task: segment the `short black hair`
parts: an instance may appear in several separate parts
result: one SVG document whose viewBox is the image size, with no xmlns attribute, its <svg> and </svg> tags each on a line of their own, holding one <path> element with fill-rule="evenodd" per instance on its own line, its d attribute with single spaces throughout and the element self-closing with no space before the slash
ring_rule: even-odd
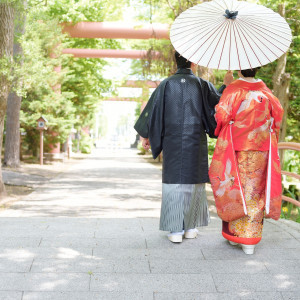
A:
<svg viewBox="0 0 300 300">
<path fill-rule="evenodd" d="M 257 67 L 257 68 L 242 70 L 241 71 L 241 72 L 244 77 L 255 77 L 255 76 L 257 72 L 260 68 L 261 67 Z"/>
<path fill-rule="evenodd" d="M 178 53 L 179 52 L 175 51 L 175 57 L 176 63 L 178 68 L 190 68 L 191 66 L 191 62 L 189 61 Z"/>
</svg>

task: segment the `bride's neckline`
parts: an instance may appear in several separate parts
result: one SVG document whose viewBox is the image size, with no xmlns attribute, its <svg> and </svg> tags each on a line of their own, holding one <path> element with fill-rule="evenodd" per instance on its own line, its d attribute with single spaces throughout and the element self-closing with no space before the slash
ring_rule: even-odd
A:
<svg viewBox="0 0 300 300">
<path fill-rule="evenodd" d="M 246 79 L 247 78 L 241 78 L 241 77 L 237 80 L 241 80 L 249 83 L 256 83 L 261 81 L 261 79 L 257 79 L 253 78 L 251 81 Z"/>
</svg>

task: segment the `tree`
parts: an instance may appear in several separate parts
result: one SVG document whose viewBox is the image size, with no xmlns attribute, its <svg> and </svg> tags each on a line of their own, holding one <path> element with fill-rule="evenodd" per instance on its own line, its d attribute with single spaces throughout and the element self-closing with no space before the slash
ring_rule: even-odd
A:
<svg viewBox="0 0 300 300">
<path fill-rule="evenodd" d="M 280 141 L 285 141 L 286 139 L 298 142 L 300 141 L 300 117 L 299 113 L 300 107 L 300 97 L 299 93 L 300 75 L 299 65 L 300 61 L 299 49 L 300 41 L 300 20 L 299 22 L 300 5 L 299 1 L 295 0 L 284 1 L 266 0 L 260 0 L 260 3 L 280 13 L 287 21 L 292 29 L 293 41 L 288 52 L 271 64 L 265 66 L 260 70 L 259 75 L 273 91 L 274 95 L 278 97 L 285 111 L 280 133 Z"/>
<path fill-rule="evenodd" d="M 174 74 L 177 68 L 174 56 L 174 48 L 169 40 L 153 40 L 138 42 L 131 42 L 132 47 L 138 49 L 148 49 L 148 54 L 146 59 L 138 61 L 134 61 L 132 65 L 133 71 L 137 73 L 139 72 L 143 75 L 143 79 L 159 79 L 162 77 L 166 77 Z M 167 23 L 171 24 L 178 15 L 187 9 L 203 2 L 208 2 L 205 0 L 200 1 L 198 0 L 187 0 L 189 1 L 173 0 L 162 1 L 156 0 L 148 0 L 143 2 L 146 8 L 138 15 L 137 19 L 145 21 L 161 23 Z M 199 66 L 197 70 L 197 75 L 218 85 L 222 83 L 222 76 L 218 76 L 214 70 Z M 159 59 L 154 59 L 151 54 L 154 51 L 160 52 Z M 219 74 L 224 75 L 224 72 L 220 71 Z"/>
<path fill-rule="evenodd" d="M 284 16 L 292 29 L 293 41 L 287 54 L 272 63 L 262 67 L 257 76 L 265 81 L 268 87 L 272 89 L 274 93 L 280 100 L 285 110 L 285 113 L 281 130 L 281 141 L 288 139 L 293 141 L 300 142 L 300 98 L 299 94 L 300 76 L 300 71 L 299 67 L 300 59 L 299 49 L 300 41 L 300 35 L 299 31 L 300 23 L 299 19 L 300 7 L 299 1 L 295 0 L 282 1 L 272 0 L 258 0 L 259 4 L 265 5 L 276 12 L 281 8 L 281 13 L 284 13 L 283 7 L 286 7 Z M 163 60 L 154 60 L 151 56 L 142 61 L 134 61 L 132 65 L 133 72 L 143 74 L 143 79 L 158 79 L 169 76 L 174 70 L 174 62 L 172 58 L 172 47 L 169 41 L 155 40 L 148 40 L 150 41 L 133 42 L 133 47 L 137 49 L 147 49 L 159 51 L 162 53 Z M 206 1 L 192 1 L 170 0 L 165 1 L 153 0 L 145 0 L 146 7 L 137 19 L 152 22 L 172 23 L 176 16 L 189 7 Z M 201 67 L 198 67 L 198 75 L 213 82 L 217 86 L 221 84 L 224 71 L 213 70 Z M 141 1 L 137 0 L 135 2 L 139 3 Z"/>
<path fill-rule="evenodd" d="M 102 97 L 102 93 L 112 90 L 112 81 L 103 79 L 102 70 L 107 63 L 104 59 L 91 58 L 74 58 L 70 56 L 62 64 L 63 69 L 68 70 L 68 75 L 62 85 L 62 92 L 73 94 L 71 100 L 73 104 L 76 119 L 73 125 L 76 130 L 81 133 L 82 128 L 92 127 L 94 123 L 97 109 L 98 109 L 100 100 Z M 127 0 L 115 2 L 107 0 L 97 1 L 99 0 L 93 0 L 89 1 L 49 1 L 48 6 L 47 13 L 51 18 L 55 18 L 60 22 L 69 22 L 76 23 L 80 21 L 96 21 L 100 22 L 105 20 L 114 21 L 121 19 L 123 12 L 123 7 Z M 64 43 L 69 48 L 84 48 L 111 49 L 122 48 L 119 41 L 107 39 L 98 39 L 70 38 L 66 37 Z"/>
<path fill-rule="evenodd" d="M 45 7 L 33 6 L 29 2 L 30 8 L 27 17 L 27 21 L 26 32 L 20 39 L 24 54 L 24 64 L 18 68 L 14 69 L 15 74 L 18 78 L 22 78 L 23 99 L 21 107 L 20 122 L 22 131 L 26 132 L 23 145 L 25 149 L 34 155 L 37 155 L 39 136 L 36 126 L 36 121 L 41 115 L 45 116 L 48 121 L 48 129 L 45 133 L 45 151 L 49 150 L 48 146 L 57 142 L 64 142 L 67 138 L 75 121 L 73 102 L 69 99 L 74 95 L 69 92 L 64 92 L 60 93 L 58 89 L 68 77 L 68 70 L 63 70 L 57 73 L 54 68 L 59 68 L 67 58 L 62 52 L 65 36 L 62 32 L 61 28 L 58 24 L 57 20 L 51 20 L 43 11 Z M 53 132 L 58 134 L 52 134 Z"/>
<path fill-rule="evenodd" d="M 0 72 L 1 70 L 0 77 L 0 155 L 2 150 L 4 123 L 6 113 L 7 103 L 7 98 L 9 93 L 10 85 L 10 70 L 13 52 L 14 23 L 15 7 L 14 3 L 6 1 L 0 3 Z M 0 197 L 5 194 L 5 189 L 2 177 L 1 162 L 1 156 L 0 159 Z"/>
<path fill-rule="evenodd" d="M 5 143 L 5 148 L 4 161 L 2 165 L 12 167 L 19 167 L 20 163 L 20 112 L 21 106 L 22 96 L 18 95 L 16 91 L 11 91 L 8 97 L 7 104 L 6 130 Z M 13 48 L 14 59 L 17 63 L 18 59 L 22 64 L 22 48 L 18 40 L 21 35 L 24 34 L 25 28 L 25 24 L 26 16 L 25 11 L 20 12 L 20 17 L 15 22 L 15 40 Z M 25 9 L 26 4 L 26 0 L 22 2 Z"/>
</svg>

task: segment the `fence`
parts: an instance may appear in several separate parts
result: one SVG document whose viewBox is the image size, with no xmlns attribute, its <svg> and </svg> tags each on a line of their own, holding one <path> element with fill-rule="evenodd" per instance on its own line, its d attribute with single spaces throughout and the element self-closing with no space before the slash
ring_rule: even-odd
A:
<svg viewBox="0 0 300 300">
<path fill-rule="evenodd" d="M 286 142 L 282 142 L 278 144 L 278 149 L 281 150 L 291 150 L 300 151 L 300 144 L 298 143 Z M 288 197 L 284 195 L 282 195 L 282 198 L 283 200 L 291 203 L 298 207 L 300 207 L 300 202 L 290 197 Z M 297 179 L 300 180 L 300 175 L 295 173 L 284 171 L 282 171 L 282 175 L 286 175 Z"/>
</svg>

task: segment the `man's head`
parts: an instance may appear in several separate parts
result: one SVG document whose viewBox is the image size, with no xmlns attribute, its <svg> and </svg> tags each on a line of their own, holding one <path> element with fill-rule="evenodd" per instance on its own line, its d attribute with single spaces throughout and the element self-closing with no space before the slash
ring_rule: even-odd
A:
<svg viewBox="0 0 300 300">
<path fill-rule="evenodd" d="M 177 65 L 178 68 L 191 68 L 191 63 L 190 61 L 186 61 L 188 60 L 182 56 L 176 51 L 175 52 L 175 58 Z"/>
</svg>

